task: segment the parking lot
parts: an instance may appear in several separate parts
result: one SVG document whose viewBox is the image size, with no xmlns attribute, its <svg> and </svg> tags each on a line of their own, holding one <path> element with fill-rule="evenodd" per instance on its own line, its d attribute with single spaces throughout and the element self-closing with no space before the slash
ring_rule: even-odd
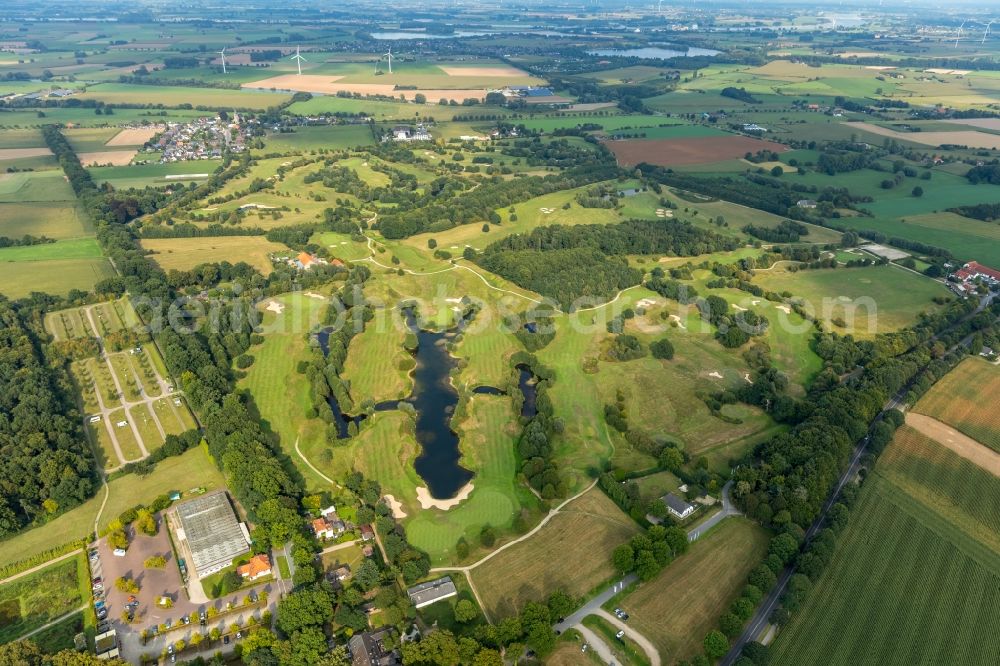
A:
<svg viewBox="0 0 1000 666">
<path fill-rule="evenodd" d="M 195 631 L 205 636 L 216 626 L 224 633 L 234 624 L 246 626 L 252 614 L 258 617 L 265 609 L 274 612 L 279 594 L 274 582 L 245 589 L 221 599 L 198 603 L 190 600 L 185 589 L 162 517 L 157 515 L 159 530 L 156 536 L 151 537 L 127 527 L 130 544 L 124 556 L 116 556 L 104 537 L 90 547 L 97 552 L 97 558 L 90 558 L 92 577 L 101 577 L 103 587 L 97 598 L 104 601 L 107 616 L 103 621 L 117 631 L 122 657 L 135 664 L 142 654 L 159 655 L 167 646 L 181 640 L 188 642 Z M 221 613 L 240 604 L 252 592 L 268 591 L 268 608 L 254 608 L 222 615 L 209 621 L 203 626 L 197 621 L 189 625 L 184 622 L 192 613 L 201 614 L 213 606 Z M 140 588 L 135 595 L 117 590 L 114 582 L 120 577 L 133 579 Z M 163 556 L 167 562 L 164 568 L 145 568 L 144 561 L 152 556 Z M 130 596 L 135 596 L 134 619 L 130 624 L 122 620 Z M 155 628 L 163 623 L 174 629 L 163 635 L 154 635 Z M 166 609 L 156 603 L 162 596 L 172 600 L 172 607 Z M 216 644 L 212 650 L 232 649 L 232 642 L 228 645 Z M 144 642 L 139 634 L 146 629 L 150 637 Z M 195 653 L 185 653 L 184 658 L 194 658 Z"/>
</svg>

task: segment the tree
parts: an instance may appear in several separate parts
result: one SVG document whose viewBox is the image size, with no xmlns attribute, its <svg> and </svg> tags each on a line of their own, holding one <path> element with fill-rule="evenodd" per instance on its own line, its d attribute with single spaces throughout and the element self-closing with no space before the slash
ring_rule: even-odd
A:
<svg viewBox="0 0 1000 666">
<path fill-rule="evenodd" d="M 456 604 L 454 608 L 454 613 L 456 621 L 460 623 L 465 623 L 470 622 L 478 617 L 479 613 L 475 605 L 469 599 L 460 599 Z"/>
<path fill-rule="evenodd" d="M 457 666 L 460 662 L 459 647 L 454 635 L 448 630 L 438 630 L 424 636 L 418 641 L 408 641 L 402 644 L 401 649 L 404 664 L 419 666 Z"/>
<path fill-rule="evenodd" d="M 712 630 L 706 636 L 703 642 L 703 646 L 706 655 L 712 661 L 717 660 L 724 656 L 728 651 L 729 647 L 729 642 L 725 635 L 720 630 Z"/>
<path fill-rule="evenodd" d="M 654 358 L 669 360 L 674 357 L 674 347 L 668 338 L 664 338 L 651 343 L 649 348 L 651 353 Z"/>
<path fill-rule="evenodd" d="M 773 177 L 779 177 L 783 175 L 784 171 L 781 166 L 776 165 L 769 171 Z"/>
<path fill-rule="evenodd" d="M 635 567 L 635 554 L 631 545 L 627 543 L 620 545 L 614 549 L 612 556 L 612 560 L 616 569 L 622 573 L 632 571 Z"/>
<path fill-rule="evenodd" d="M 490 548 L 496 543 L 496 533 L 494 528 L 491 525 L 487 524 L 482 527 L 480 535 L 480 541 L 484 547 Z"/>
<path fill-rule="evenodd" d="M 414 102 L 417 104 L 426 104 L 427 100 L 426 96 L 421 93 L 417 93 L 414 97 Z"/>
<path fill-rule="evenodd" d="M 144 561 L 144 568 L 164 568 L 166 565 L 166 559 L 162 556 L 151 556 Z"/>
<path fill-rule="evenodd" d="M 918 185 L 919 186 L 915 186 L 912 190 L 911 193 L 913 197 L 922 197 L 924 191 L 922 187 Z"/>
</svg>

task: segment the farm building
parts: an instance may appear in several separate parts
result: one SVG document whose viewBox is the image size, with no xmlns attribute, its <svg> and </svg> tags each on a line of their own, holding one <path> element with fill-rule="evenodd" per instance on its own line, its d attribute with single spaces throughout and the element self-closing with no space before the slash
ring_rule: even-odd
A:
<svg viewBox="0 0 1000 666">
<path fill-rule="evenodd" d="M 963 282 L 982 280 L 992 285 L 1000 284 L 1000 271 L 985 266 L 975 261 L 970 261 L 964 265 L 954 273 L 954 276 Z"/>
<path fill-rule="evenodd" d="M 349 639 L 348 647 L 352 661 L 352 666 L 394 666 L 402 663 L 398 652 L 387 648 L 384 641 L 389 637 L 389 629 L 381 629 L 377 631 L 356 634 Z"/>
<path fill-rule="evenodd" d="M 242 578 L 252 581 L 272 574 L 272 570 L 270 560 L 268 556 L 264 554 L 258 554 L 251 558 L 249 562 L 236 568 L 238 574 Z"/>
<path fill-rule="evenodd" d="M 683 500 L 672 493 L 669 493 L 660 499 L 666 506 L 670 513 L 679 519 L 684 519 L 688 517 L 695 511 L 695 507 L 691 504 Z"/>
<path fill-rule="evenodd" d="M 245 526 L 239 522 L 226 493 L 222 491 L 193 499 L 178 506 L 175 512 L 181 525 L 176 534 L 179 541 L 186 544 L 191 553 L 191 560 L 197 577 L 202 578 L 230 566 L 233 559 L 249 552 L 250 539 Z"/>
<path fill-rule="evenodd" d="M 456 586 L 448 575 L 439 579 L 419 584 L 408 589 L 407 593 L 414 607 L 418 609 L 444 599 L 456 596 L 457 592 Z"/>
</svg>

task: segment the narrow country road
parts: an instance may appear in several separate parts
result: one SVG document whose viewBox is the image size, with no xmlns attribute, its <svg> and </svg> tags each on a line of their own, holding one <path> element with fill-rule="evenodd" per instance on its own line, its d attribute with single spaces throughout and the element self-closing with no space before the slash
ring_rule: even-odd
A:
<svg viewBox="0 0 1000 666">
<path fill-rule="evenodd" d="M 580 633 L 589 649 L 593 650 L 605 663 L 610 665 L 615 663 L 613 654 L 608 646 L 604 643 L 603 639 L 591 630 L 583 625 L 580 625 L 574 628 Z"/>
<path fill-rule="evenodd" d="M 643 635 L 610 613 L 599 607 L 593 614 L 603 619 L 618 629 L 625 632 L 626 636 L 638 644 L 645 652 L 650 662 L 651 666 L 660 666 L 661 662 L 660 654 L 655 646 Z"/>
<path fill-rule="evenodd" d="M 722 500 L 722 510 L 711 517 L 704 522 L 689 530 L 688 535 L 689 542 L 693 542 L 716 525 L 726 518 L 731 516 L 742 515 L 732 502 L 730 493 L 734 482 L 730 480 L 723 486 L 721 494 Z"/>
</svg>

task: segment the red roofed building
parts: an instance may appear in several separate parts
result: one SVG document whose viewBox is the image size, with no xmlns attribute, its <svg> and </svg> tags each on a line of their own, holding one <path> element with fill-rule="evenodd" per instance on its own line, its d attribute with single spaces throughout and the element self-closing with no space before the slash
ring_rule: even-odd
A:
<svg viewBox="0 0 1000 666">
<path fill-rule="evenodd" d="M 1000 271 L 984 266 L 975 261 L 970 261 L 955 273 L 956 277 L 963 281 L 979 278 L 994 282 L 1000 282 Z"/>
<path fill-rule="evenodd" d="M 252 557 L 248 563 L 237 567 L 237 573 L 243 578 L 251 581 L 272 574 L 271 564 L 267 555 L 263 554 L 259 554 Z"/>
</svg>

